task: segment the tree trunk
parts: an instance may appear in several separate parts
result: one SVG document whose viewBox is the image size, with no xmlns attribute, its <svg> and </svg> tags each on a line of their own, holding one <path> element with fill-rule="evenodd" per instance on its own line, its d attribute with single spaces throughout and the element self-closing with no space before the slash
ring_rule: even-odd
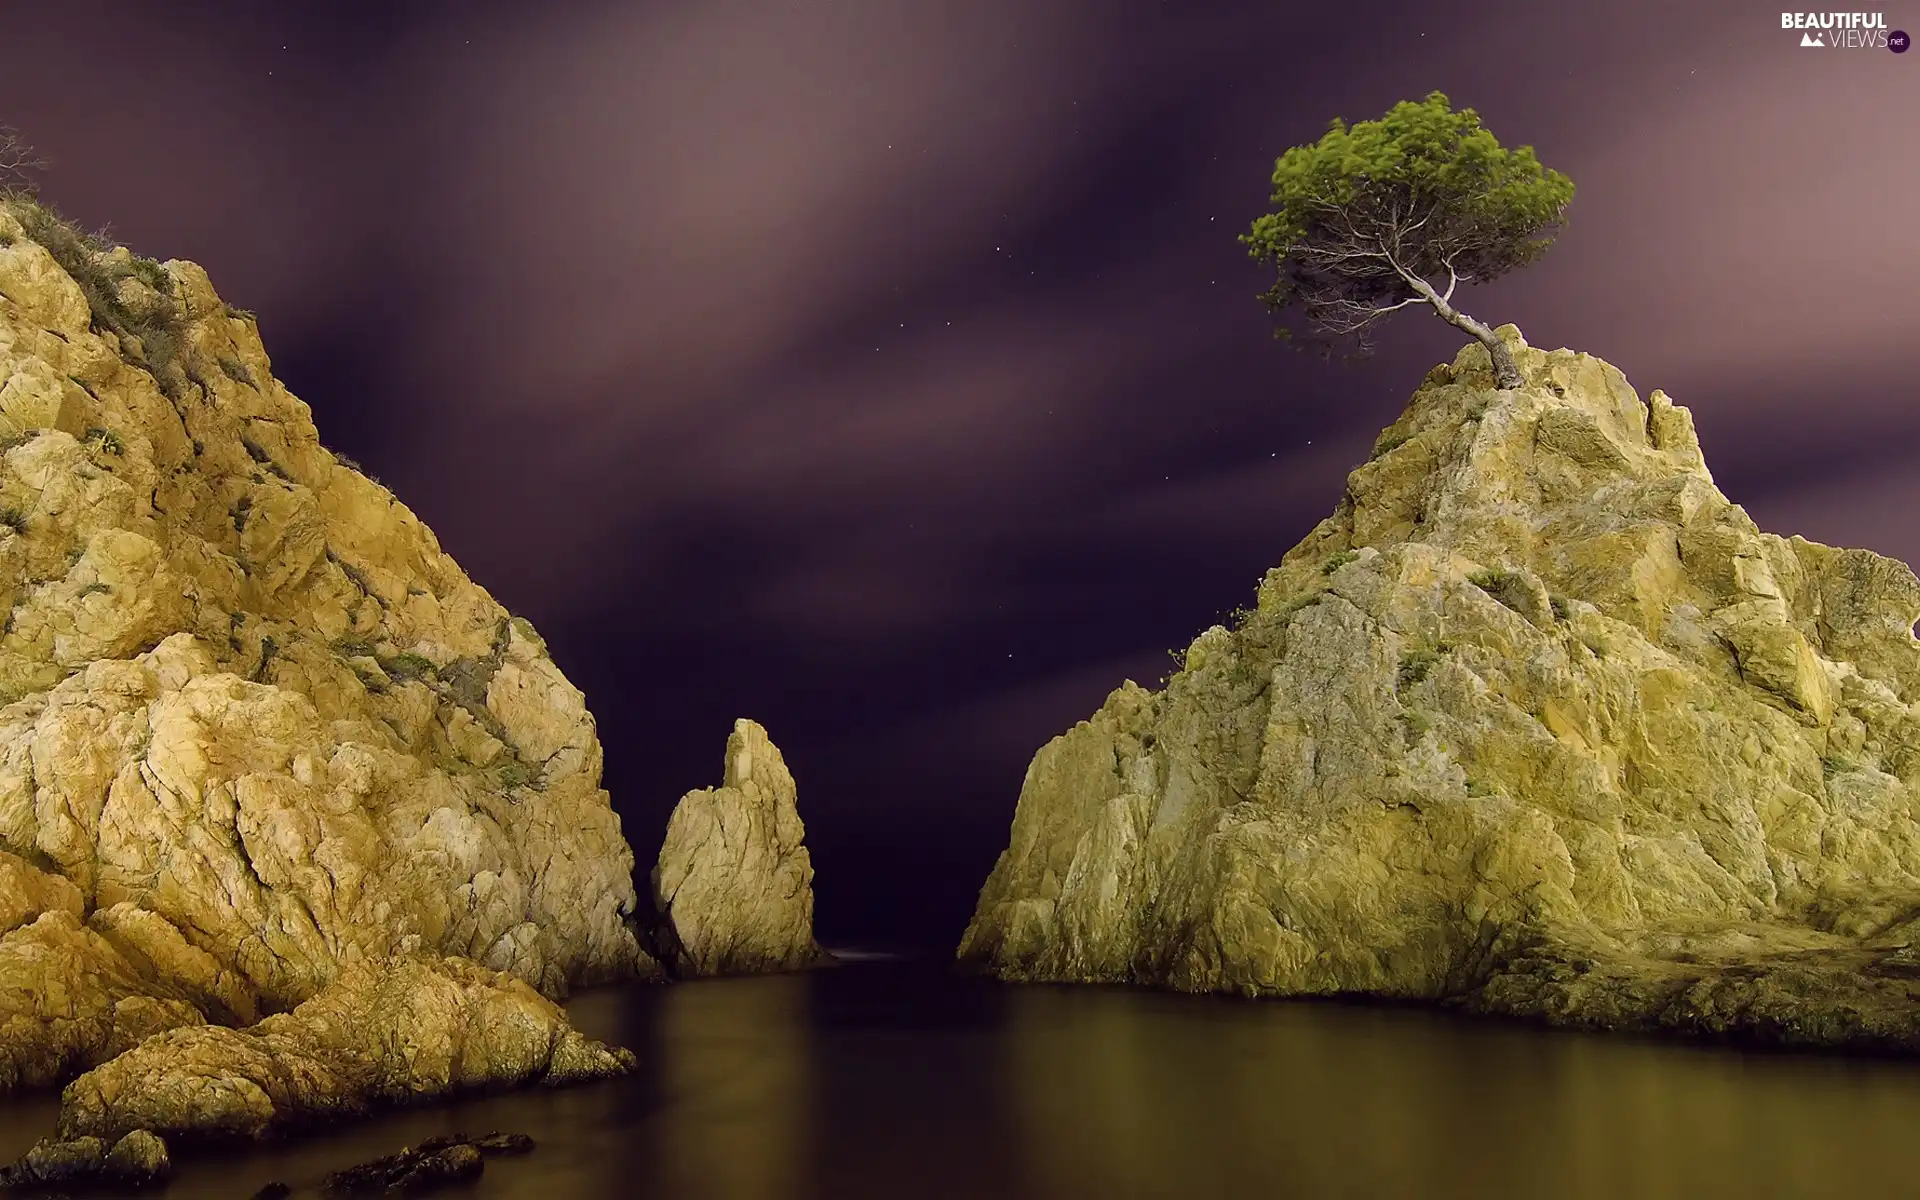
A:
<svg viewBox="0 0 1920 1200">
<path fill-rule="evenodd" d="M 1408 282 L 1428 301 L 1442 319 L 1474 337 L 1487 348 L 1492 362 L 1496 387 L 1511 390 L 1523 387 L 1523 380 L 1505 343 L 1486 325 L 1451 306 L 1448 301 L 1423 280 L 1413 277 Z"/>
<path fill-rule="evenodd" d="M 1481 322 L 1454 309 L 1451 318 L 1444 310 L 1441 315 L 1459 328 L 1471 334 L 1487 347 L 1492 362 L 1496 387 L 1515 391 L 1523 386 L 1523 380 L 1505 343 Z"/>
</svg>

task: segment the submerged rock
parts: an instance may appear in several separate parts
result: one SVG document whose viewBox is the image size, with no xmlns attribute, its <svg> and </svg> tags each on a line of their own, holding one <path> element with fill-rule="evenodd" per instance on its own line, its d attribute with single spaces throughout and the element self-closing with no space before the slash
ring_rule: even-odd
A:
<svg viewBox="0 0 1920 1200">
<path fill-rule="evenodd" d="M 818 964 L 826 957 L 812 937 L 812 868 L 796 803 L 796 786 L 781 754 L 758 723 L 741 718 L 728 738 L 722 787 L 688 792 L 673 810 L 652 880 L 655 903 L 660 919 L 657 948 L 677 974 L 695 976 L 794 970 Z"/>
<path fill-rule="evenodd" d="M 1255 610 L 1199 636 L 1163 692 L 1124 683 L 1095 715 L 1038 752 L 1021 789 L 1010 841 L 985 886 L 958 954 L 1009 979 L 1132 981 L 1252 995 L 1353 993 L 1449 1000 L 1475 1009 L 1606 1028 L 1660 1029 L 1818 1045 L 1920 1046 L 1920 826 L 1912 806 L 1920 779 L 1920 581 L 1894 559 L 1764 533 L 1713 485 L 1687 412 L 1656 390 L 1643 402 L 1616 368 L 1584 354 L 1531 350 L 1506 326 L 1526 387 L 1495 391 L 1481 346 L 1432 371 L 1335 508 L 1261 583 Z"/>
<path fill-rule="evenodd" d="M 529 623 L 508 614 L 441 549 L 432 532 L 385 488 L 321 446 L 308 407 L 277 382 L 252 316 L 222 303 L 199 266 L 93 251 L 34 204 L 0 203 L 0 600 L 9 606 L 0 628 L 0 1089 L 52 1082 L 109 1058 L 156 1030 L 211 1021 L 241 1025 L 308 1000 L 351 962 L 417 951 L 468 957 L 558 997 L 571 985 L 658 972 L 633 939 L 633 857 L 600 783 L 602 756 L 592 717 Z"/>
<path fill-rule="evenodd" d="M 322 1189 L 331 1194 L 404 1193 L 416 1194 L 450 1184 L 470 1181 L 483 1173 L 485 1156 L 526 1154 L 535 1148 L 534 1140 L 526 1134 L 497 1132 L 471 1137 L 461 1133 L 431 1138 L 414 1147 L 327 1175 Z"/>
<path fill-rule="evenodd" d="M 67 1140 L 42 1139 L 17 1163 L 0 1169 L 0 1190 L 16 1192 L 95 1190 L 113 1188 L 143 1188 L 161 1184 L 171 1178 L 171 1165 L 165 1142 L 146 1130 L 135 1130 L 111 1142 L 90 1135 Z"/>
<path fill-rule="evenodd" d="M 385 962 L 351 964 L 332 985 L 290 1012 L 269 1017 L 247 1029 L 201 1026 L 162 1033 L 73 1081 L 63 1092 L 58 1126 L 62 1136 L 117 1137 L 133 1129 L 201 1139 L 248 1138 L 475 1088 L 534 1083 L 563 1084 L 619 1076 L 634 1068 L 634 1055 L 590 1040 L 569 1026 L 561 1009 L 515 977 L 459 959 L 407 956 Z"/>
</svg>

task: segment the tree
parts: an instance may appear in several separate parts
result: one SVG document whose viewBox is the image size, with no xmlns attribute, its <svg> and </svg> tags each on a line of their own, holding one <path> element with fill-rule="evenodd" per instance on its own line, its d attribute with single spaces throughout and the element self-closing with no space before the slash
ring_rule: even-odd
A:
<svg viewBox="0 0 1920 1200">
<path fill-rule="evenodd" d="M 1454 113 L 1445 94 L 1435 91 L 1419 102 L 1401 101 L 1381 118 L 1349 126 L 1337 117 L 1319 142 L 1291 148 L 1275 162 L 1270 210 L 1239 238 L 1254 259 L 1277 267 L 1277 282 L 1260 297 L 1276 314 L 1297 306 L 1329 344 L 1349 338 L 1356 353 L 1366 352 L 1373 323 L 1399 309 L 1422 303 L 1488 347 L 1498 388 L 1518 388 L 1522 382 L 1508 349 L 1489 327 L 1451 305 L 1459 282 L 1485 282 L 1538 259 L 1551 244 L 1575 190 L 1568 177 L 1542 167 L 1530 146 L 1505 151 L 1470 107 Z"/>
<path fill-rule="evenodd" d="M 13 192 L 31 193 L 33 189 L 30 173 L 45 166 L 17 131 L 0 123 L 0 193 Z"/>
</svg>

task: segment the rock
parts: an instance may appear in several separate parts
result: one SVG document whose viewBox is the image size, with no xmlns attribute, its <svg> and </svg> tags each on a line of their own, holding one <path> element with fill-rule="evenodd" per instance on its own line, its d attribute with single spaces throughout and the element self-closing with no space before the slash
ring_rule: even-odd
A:
<svg viewBox="0 0 1920 1200">
<path fill-rule="evenodd" d="M 104 1060 L 141 1031 L 211 1021 L 242 1024 L 308 1000 L 352 962 L 419 950 L 474 959 L 559 998 L 573 985 L 658 973 L 633 935 L 632 854 L 600 783 L 602 756 L 592 717 L 529 623 L 508 614 L 441 549 L 432 532 L 386 489 L 320 445 L 309 408 L 277 382 L 252 318 L 222 303 L 199 266 L 87 254 L 27 201 L 0 202 L 0 594 L 0 906 L 0 1088 L 47 1083 Z M 76 276 L 123 296 L 121 310 L 94 312 Z"/>
<path fill-rule="evenodd" d="M 257 1190 L 253 1195 L 252 1200 L 284 1200 L 292 1191 L 291 1186 L 281 1181 L 270 1181 Z"/>
<path fill-rule="evenodd" d="M 1582 353 L 1536 351 L 1504 328 L 1528 385 L 1496 392 L 1479 346 L 1432 372 L 1335 508 L 1261 583 L 1254 612 L 1199 636 L 1163 692 L 1124 683 L 1092 717 L 1039 751 L 1026 774 L 1010 834 L 959 949 L 959 957 L 1009 979 L 1123 981 L 1248 995 L 1355 994 L 1427 999 L 1561 1023 L 1809 1044 L 1920 1048 L 1920 825 L 1913 807 L 1920 781 L 1920 580 L 1893 559 L 1764 533 L 1712 483 L 1688 414 L 1657 390 L 1643 403 L 1617 369 Z"/>
<path fill-rule="evenodd" d="M 688 792 L 673 810 L 652 880 L 655 906 L 661 918 L 657 947 L 676 974 L 694 976 L 795 970 L 818 964 L 825 956 L 812 938 L 812 868 L 796 803 L 796 787 L 782 756 L 760 724 L 741 718 L 728 739 L 722 787 Z"/>
<path fill-rule="evenodd" d="M 487 1155 L 519 1156 L 532 1152 L 536 1147 L 536 1141 L 530 1136 L 522 1133 L 497 1131 L 475 1136 L 458 1133 L 430 1138 L 417 1148 L 421 1150 L 435 1149 L 454 1144 L 469 1144 Z"/>
<path fill-rule="evenodd" d="M 328 1175 L 322 1185 L 326 1192 L 336 1194 L 391 1193 L 417 1194 L 455 1183 L 468 1182 L 479 1177 L 485 1168 L 482 1153 L 472 1145 L 457 1143 L 430 1150 L 406 1151 Z"/>
<path fill-rule="evenodd" d="M 136 1129 L 120 1138 L 106 1156 L 105 1166 L 109 1175 L 118 1180 L 138 1184 L 143 1184 L 163 1180 L 170 1176 L 171 1165 L 165 1144 L 161 1138 L 144 1129 Z"/>
<path fill-rule="evenodd" d="M 86 1136 L 64 1141 L 41 1140 L 17 1164 L 0 1168 L 0 1190 L 21 1192 L 115 1188 L 142 1188 L 163 1183 L 171 1177 L 171 1164 L 164 1141 L 146 1130 L 133 1130 L 112 1144 L 98 1137 Z"/>
<path fill-rule="evenodd" d="M 327 1192 L 349 1194 L 375 1192 L 419 1193 L 446 1184 L 471 1180 L 483 1173 L 483 1156 L 524 1154 L 534 1150 L 534 1140 L 525 1134 L 498 1132 L 472 1137 L 460 1133 L 431 1138 L 415 1147 L 328 1175 L 322 1185 Z"/>
<path fill-rule="evenodd" d="M 160 1034 L 74 1080 L 63 1092 L 59 1122 L 62 1136 L 115 1137 L 134 1129 L 207 1140 L 250 1138 L 464 1090 L 543 1082 L 557 1084 L 615 1077 L 633 1069 L 634 1055 L 587 1039 L 568 1026 L 562 1010 L 515 976 L 459 959 L 416 955 L 348 965 L 334 983 L 290 1012 L 269 1017 L 247 1029 L 203 1025 Z"/>
</svg>

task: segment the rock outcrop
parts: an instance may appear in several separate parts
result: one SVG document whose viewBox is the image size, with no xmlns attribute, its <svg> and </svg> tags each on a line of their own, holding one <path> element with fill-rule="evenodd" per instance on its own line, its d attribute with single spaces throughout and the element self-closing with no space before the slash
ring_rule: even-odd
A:
<svg viewBox="0 0 1920 1200">
<path fill-rule="evenodd" d="M 353 964 L 414 952 L 467 957 L 557 997 L 570 986 L 654 971 L 628 926 L 636 906 L 631 853 L 600 783 L 601 751 L 592 717 L 527 621 L 511 616 L 444 554 L 430 531 L 388 491 L 321 446 L 308 408 L 276 380 L 252 316 L 222 303 L 197 265 L 153 262 L 91 243 L 40 207 L 15 199 L 0 203 L 0 670 L 0 1088 L 51 1083 L 114 1057 L 162 1028 L 247 1023 L 315 998 Z M 192 1028 L 180 1044 L 199 1046 L 237 1035 Z"/>
<path fill-rule="evenodd" d="M 18 1163 L 0 1168 L 0 1192 L 69 1194 L 73 1191 L 124 1190 L 135 1191 L 167 1183 L 173 1170 L 165 1142 L 148 1131 L 136 1130 L 111 1143 L 91 1136 L 68 1140 L 44 1139 L 31 1148 Z"/>
<path fill-rule="evenodd" d="M 701 976 L 797 970 L 820 963 L 826 957 L 813 938 L 812 868 L 796 803 L 796 786 L 781 754 L 758 723 L 741 718 L 727 741 L 722 787 L 688 792 L 673 810 L 652 881 L 658 920 L 655 950 L 678 976 Z"/>
<path fill-rule="evenodd" d="M 361 962 L 348 967 L 327 988 L 289 1012 L 271 1016 L 246 1029 L 207 1025 L 169 1030 L 77 1078 L 63 1091 L 58 1133 L 64 1138 L 117 1139 L 134 1130 L 204 1140 L 251 1138 L 469 1089 L 537 1083 L 564 1084 L 621 1076 L 635 1065 L 632 1052 L 605 1047 L 570 1028 L 561 1009 L 514 976 L 455 958 L 404 956 L 382 963 Z"/>
<path fill-rule="evenodd" d="M 1038 752 L 1025 777 L 1008 846 L 986 884 L 959 955 L 1010 979 L 1124 981 L 1253 995 L 1353 993 L 1448 1000 L 1471 1008 L 1608 1028 L 1662 1029 L 1800 1043 L 1920 1048 L 1920 825 L 1913 806 L 1920 787 L 1920 583 L 1903 563 L 1763 532 L 1713 484 L 1687 411 L 1656 390 L 1643 402 L 1616 368 L 1582 353 L 1536 351 L 1504 327 L 1527 386 L 1494 390 L 1485 350 L 1476 344 L 1430 374 L 1335 508 L 1260 584 L 1256 609 L 1199 636 L 1161 693 L 1124 683 L 1095 715 Z"/>
</svg>

